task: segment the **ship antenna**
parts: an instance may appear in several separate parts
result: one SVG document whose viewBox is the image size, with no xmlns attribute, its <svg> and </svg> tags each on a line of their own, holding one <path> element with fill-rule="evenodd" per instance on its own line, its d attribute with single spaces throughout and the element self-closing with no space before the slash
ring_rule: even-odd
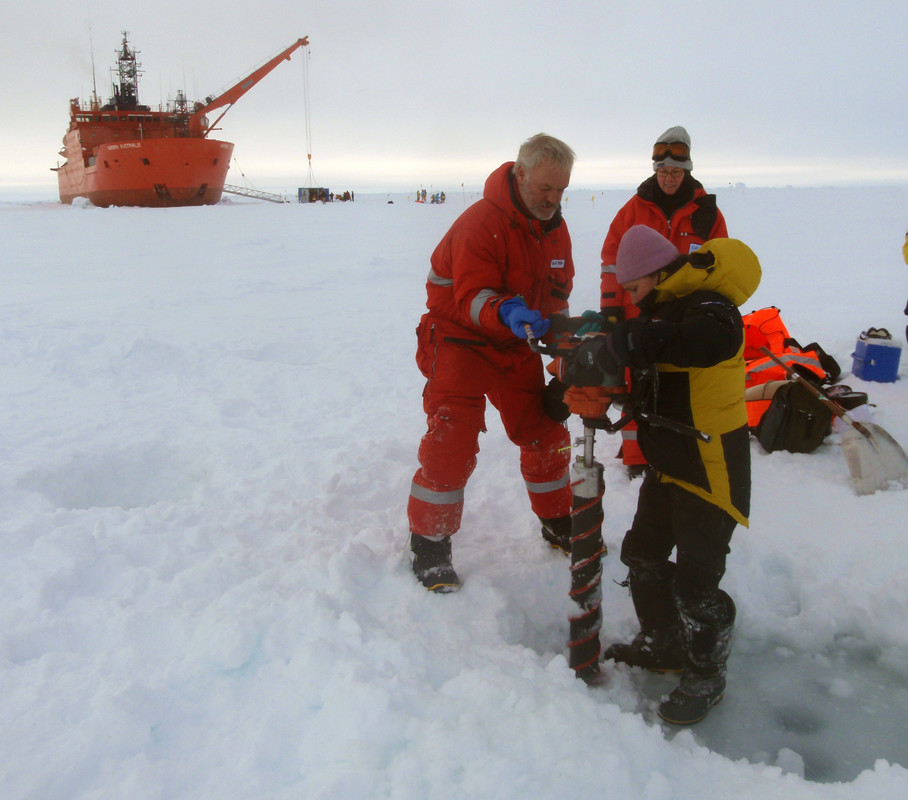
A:
<svg viewBox="0 0 908 800">
<path fill-rule="evenodd" d="M 92 77 L 93 85 L 91 107 L 97 107 L 98 101 L 96 87 L 96 75 L 95 62 L 93 48 L 93 38 L 91 25 L 89 25 L 90 51 L 92 70 Z"/>
</svg>

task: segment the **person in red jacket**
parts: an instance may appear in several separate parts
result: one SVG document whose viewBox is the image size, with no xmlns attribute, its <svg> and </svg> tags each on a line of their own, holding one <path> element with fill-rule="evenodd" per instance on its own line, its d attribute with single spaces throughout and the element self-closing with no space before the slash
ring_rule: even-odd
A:
<svg viewBox="0 0 908 800">
<path fill-rule="evenodd" d="M 639 316 L 639 311 L 618 282 L 615 273 L 617 250 L 623 236 L 633 225 L 645 225 L 661 233 L 683 254 L 690 254 L 706 241 L 728 236 L 725 220 L 716 203 L 715 195 L 707 194 L 701 183 L 692 176 L 693 166 L 690 155 L 690 136 L 684 127 L 674 126 L 665 131 L 654 143 L 652 157 L 654 174 L 640 184 L 635 194 L 617 213 L 610 226 L 601 251 L 601 312 L 617 322 Z M 647 463 L 638 445 L 636 424 L 632 423 L 622 429 L 622 443 L 620 453 L 623 463 L 632 475 L 641 471 Z"/>
<path fill-rule="evenodd" d="M 427 283 L 427 309 L 418 326 L 417 364 L 427 380 L 422 398 L 428 425 L 417 452 L 420 465 L 413 478 L 407 507 L 413 572 L 429 591 L 455 591 L 461 583 L 452 565 L 451 536 L 460 528 L 466 482 L 475 468 L 479 433 L 485 430 L 486 399 L 498 410 L 508 438 L 520 448 L 520 466 L 532 509 L 541 520 L 543 538 L 569 553 L 571 494 L 569 483 L 569 434 L 565 426 L 547 414 L 544 405 L 546 386 L 542 360 L 527 344 L 527 329 L 536 337 L 545 337 L 553 315 L 566 313 L 574 276 L 570 234 L 561 214 L 560 201 L 569 182 L 575 156 L 566 143 L 542 133 L 524 141 L 514 162 L 504 163 L 487 178 L 482 198 L 463 212 L 433 251 Z"/>
</svg>

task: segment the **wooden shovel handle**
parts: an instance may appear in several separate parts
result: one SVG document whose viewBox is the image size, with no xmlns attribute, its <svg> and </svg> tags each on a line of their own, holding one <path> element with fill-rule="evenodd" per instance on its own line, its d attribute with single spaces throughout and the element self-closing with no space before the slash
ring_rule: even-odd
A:
<svg viewBox="0 0 908 800">
<path fill-rule="evenodd" d="M 764 345 L 759 349 L 773 361 L 784 369 L 788 375 L 796 380 L 829 408 L 832 413 L 863 433 L 867 436 L 867 431 L 861 424 L 850 417 L 843 407 L 811 382 L 807 380 L 789 365 L 779 358 L 766 347 Z"/>
</svg>

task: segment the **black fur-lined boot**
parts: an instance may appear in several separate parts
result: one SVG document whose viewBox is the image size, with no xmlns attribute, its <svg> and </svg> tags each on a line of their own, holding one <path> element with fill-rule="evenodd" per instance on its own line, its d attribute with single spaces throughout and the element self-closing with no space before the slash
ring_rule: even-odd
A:
<svg viewBox="0 0 908 800">
<path fill-rule="evenodd" d="M 719 590 L 719 604 L 705 609 L 679 610 L 682 643 L 684 648 L 684 668 L 679 685 L 659 707 L 658 712 L 660 717 L 667 722 L 678 725 L 690 725 L 701 721 L 723 697 L 726 686 L 726 664 L 730 652 L 732 632 L 736 613 L 734 603 L 726 593 Z"/>
</svg>

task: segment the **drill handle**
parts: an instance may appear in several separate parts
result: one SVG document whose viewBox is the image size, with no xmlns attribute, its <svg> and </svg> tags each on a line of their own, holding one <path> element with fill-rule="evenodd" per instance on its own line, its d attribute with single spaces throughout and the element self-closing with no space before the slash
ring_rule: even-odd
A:
<svg viewBox="0 0 908 800">
<path fill-rule="evenodd" d="M 590 320 L 583 317 L 572 317 L 559 313 L 555 313 L 548 318 L 551 322 L 550 333 L 562 340 L 573 338 L 583 327 L 590 325 Z M 573 346 L 566 347 L 555 344 L 543 344 L 532 334 L 531 327 L 527 323 L 524 327 L 527 334 L 527 339 L 530 349 L 535 352 L 553 357 L 568 356 L 573 352 Z M 610 317 L 604 321 L 606 328 L 605 332 L 609 332 L 615 325 Z M 574 337 L 573 345 L 578 342 Z"/>
</svg>

